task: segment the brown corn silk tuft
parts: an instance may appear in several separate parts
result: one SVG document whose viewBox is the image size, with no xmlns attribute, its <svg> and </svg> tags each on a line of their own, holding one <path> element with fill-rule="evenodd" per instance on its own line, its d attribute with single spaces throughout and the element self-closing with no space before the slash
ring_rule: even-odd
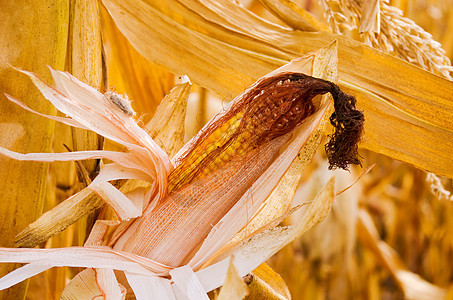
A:
<svg viewBox="0 0 453 300">
<path fill-rule="evenodd" d="M 330 92 L 334 99 L 334 106 L 335 110 L 330 119 L 335 131 L 325 148 L 329 159 L 329 169 L 336 168 L 347 169 L 349 164 L 360 164 L 358 157 L 358 146 L 363 130 L 364 115 L 355 108 L 356 98 L 341 91 L 338 86 L 331 82 L 305 75 L 301 73 L 284 73 L 277 76 L 264 78 L 254 87 L 230 111 L 200 134 L 195 142 L 176 163 L 176 167 L 169 177 L 169 192 L 171 193 L 183 185 L 191 182 L 196 178 L 200 178 L 221 167 L 229 161 L 232 156 L 242 156 L 246 150 L 255 149 L 266 142 L 290 132 L 316 111 L 313 100 L 315 96 Z"/>
<path fill-rule="evenodd" d="M 330 141 L 325 145 L 325 149 L 329 162 L 329 169 L 334 169 L 339 168 L 347 170 L 350 164 L 361 165 L 358 152 L 358 143 L 360 142 L 363 132 L 364 117 L 363 113 L 357 110 L 355 106 L 356 100 L 354 96 L 345 93 L 335 84 L 327 81 L 326 84 L 330 85 L 330 90 L 328 91 L 332 94 L 334 101 L 334 111 L 330 118 L 330 121 L 335 130 L 333 134 L 329 135 Z"/>
<path fill-rule="evenodd" d="M 350 122 L 362 126 L 364 116 L 355 110 L 353 97 L 342 93 L 334 83 L 298 73 L 283 73 L 276 76 L 261 79 L 238 98 L 226 112 L 202 130 L 176 162 L 176 167 L 169 177 L 169 193 L 165 199 L 155 207 L 133 222 L 129 228 L 114 235 L 108 244 L 118 250 L 122 250 L 153 259 L 170 266 L 179 266 L 188 262 L 197 248 L 209 233 L 212 225 L 216 224 L 234 205 L 274 160 L 282 146 L 289 140 L 294 129 L 319 108 L 313 100 L 316 96 L 331 92 L 335 103 L 334 107 L 338 110 L 332 118 L 335 122 L 337 131 L 333 136 L 333 149 L 348 154 L 355 152 L 343 147 L 337 147 L 339 142 L 347 141 L 349 146 L 356 150 L 357 144 L 350 144 L 348 130 L 354 130 L 353 137 L 363 131 L 349 124 L 347 118 L 360 116 L 361 123 Z M 335 153 L 333 164 L 341 167 L 347 162 L 356 161 L 349 156 L 345 158 Z M 358 142 L 360 136 L 354 140 Z"/>
</svg>

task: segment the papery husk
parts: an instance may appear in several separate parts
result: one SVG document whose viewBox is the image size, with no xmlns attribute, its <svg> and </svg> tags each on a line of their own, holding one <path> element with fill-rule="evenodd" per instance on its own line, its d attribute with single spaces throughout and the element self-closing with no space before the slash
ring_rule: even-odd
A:
<svg viewBox="0 0 453 300">
<path fill-rule="evenodd" d="M 101 207 L 105 202 L 91 191 L 87 190 L 79 194 L 66 200 L 54 208 L 45 213 L 36 221 L 23 230 L 16 238 L 16 245 L 23 247 L 32 247 L 46 240 L 62 231 L 85 215 Z M 182 124 L 184 124 L 185 110 L 180 107 L 185 107 L 190 90 L 190 83 L 183 83 L 176 86 L 165 99 L 161 105 L 163 111 L 169 111 L 174 112 L 170 115 L 164 115 L 170 118 L 166 121 L 161 119 L 160 115 L 155 116 L 160 119 L 160 131 L 156 132 L 150 132 L 152 137 L 168 146 L 163 148 L 170 153 L 175 153 L 178 149 L 176 148 L 183 143 L 183 138 L 180 133 Z M 177 127 L 172 126 L 176 123 L 181 125 Z"/>
<path fill-rule="evenodd" d="M 50 65 L 61 70 L 64 66 L 66 50 L 68 23 L 68 6 L 67 1 L 41 1 L 37 2 L 21 1 L 3 1 L 0 13 L 2 21 L 0 28 L 1 39 L 0 44 L 2 51 L 0 57 L 0 113 L 2 117 L 0 126 L 1 146 L 16 150 L 20 152 L 49 152 L 54 126 L 54 122 L 37 116 L 33 116 L 12 104 L 8 102 L 2 93 L 8 93 L 21 98 L 26 103 L 36 109 L 47 113 L 54 114 L 55 110 L 40 94 L 37 90 L 33 90 L 31 82 L 24 76 L 11 69 L 8 65 L 20 66 L 34 71 L 50 79 L 45 66 Z M 2 235 L 1 246 L 8 247 L 13 246 L 14 236 L 28 224 L 36 219 L 41 213 L 44 201 L 48 164 L 44 163 L 24 163 L 1 157 L 0 179 L 3 184 L 0 205 L 0 214 L 2 218 L 0 229 Z M 26 287 L 26 282 L 5 291 L 0 292 L 0 299 L 23 299 Z M 15 266 L 2 264 L 0 272 L 1 276 L 11 271 Z"/>
<path fill-rule="evenodd" d="M 184 146 L 185 115 L 186 117 L 187 104 L 192 85 L 187 76 L 184 76 L 182 82 L 174 87 L 163 99 L 161 104 L 157 107 L 156 112 L 151 121 L 144 126 L 144 128 L 162 149 L 164 149 L 169 156 L 172 157 Z"/>
<path fill-rule="evenodd" d="M 79 273 L 68 283 L 67 288 L 63 292 L 60 297 L 61 300 L 68 300 L 89 299 L 93 299 L 94 297 L 101 296 L 102 294 L 96 282 L 96 274 L 94 269 L 89 268 Z M 77 288 L 70 288 L 74 286 Z"/>
<path fill-rule="evenodd" d="M 319 297 L 328 298 L 337 296 L 343 299 L 349 299 L 353 293 L 348 294 L 349 282 L 355 282 L 354 278 L 350 278 L 348 273 L 355 258 L 357 211 L 358 213 L 358 201 L 361 194 L 361 183 L 368 175 L 338 196 L 339 191 L 352 184 L 357 177 L 355 168 L 349 173 L 339 170 L 334 171 L 335 179 L 335 193 L 337 194 L 330 213 L 323 222 L 296 240 L 268 260 L 269 265 L 283 277 L 295 299 L 304 298 L 309 299 Z M 303 206 L 285 219 L 284 224 L 297 224 L 308 205 L 319 190 L 332 176 L 332 172 L 327 170 L 327 164 L 318 156 L 317 164 L 311 164 L 312 169 L 306 170 L 309 175 L 298 190 L 293 200 L 292 206 Z M 352 290 L 362 285 L 367 286 L 367 281 L 363 280 L 350 288 Z"/>
<path fill-rule="evenodd" d="M 250 293 L 246 283 L 245 283 L 243 278 L 239 276 L 239 275 L 233 262 L 234 261 L 234 257 L 230 260 L 230 265 L 226 275 L 225 282 L 222 287 L 219 294 L 215 299 L 218 300 L 241 300 L 245 298 Z"/>
<path fill-rule="evenodd" d="M 222 95 L 228 95 L 242 89 L 245 84 L 289 60 L 327 44 L 336 38 L 339 42 L 339 63 L 340 85 L 349 88 L 357 95 L 359 108 L 363 110 L 368 120 L 362 147 L 405 161 L 437 174 L 453 177 L 451 160 L 447 154 L 453 147 L 453 119 L 450 93 L 453 83 L 396 58 L 372 49 L 351 39 L 326 32 L 303 32 L 281 27 L 263 20 L 231 1 L 197 2 L 188 0 L 167 2 L 138 0 L 125 2 L 114 0 L 103 1 L 119 28 L 139 52 L 149 59 L 170 69 L 189 74 L 194 81 Z M 179 47 L 180 42 L 187 47 Z M 376 112 L 376 107 L 382 108 Z"/>
<path fill-rule="evenodd" d="M 154 259 L 171 266 L 179 266 L 187 263 L 191 256 L 192 252 L 211 230 L 212 224 L 216 224 L 222 216 L 226 214 L 241 196 L 272 161 L 278 149 L 289 139 L 284 136 L 277 139 L 269 145 L 256 149 L 242 158 L 231 161 L 228 166 L 213 173 L 182 188 L 175 193 L 167 197 L 161 205 L 141 218 L 136 220 L 134 225 L 115 242 L 114 249 L 118 249 Z M 146 243 L 142 242 L 146 235 Z"/>
<path fill-rule="evenodd" d="M 217 277 L 213 274 L 225 274 L 229 264 L 230 255 L 234 255 L 236 268 L 241 276 L 244 276 L 256 268 L 262 263 L 286 245 L 325 219 L 329 212 L 330 208 L 335 196 L 334 187 L 335 180 L 333 176 L 330 181 L 326 184 L 310 204 L 299 222 L 295 226 L 277 227 L 262 232 L 225 251 L 221 255 L 212 257 L 206 264 L 206 267 L 196 272 L 206 291 L 209 291 L 219 286 L 223 283 L 224 277 Z"/>
</svg>

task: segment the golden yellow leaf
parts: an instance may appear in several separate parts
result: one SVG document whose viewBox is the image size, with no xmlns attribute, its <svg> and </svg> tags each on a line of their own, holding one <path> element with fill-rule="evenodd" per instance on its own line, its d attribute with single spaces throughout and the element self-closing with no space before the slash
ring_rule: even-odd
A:
<svg viewBox="0 0 453 300">
<path fill-rule="evenodd" d="M 108 88 L 116 90 L 119 93 L 126 93 L 132 101 L 132 104 L 141 117 L 143 122 L 148 123 L 155 111 L 159 103 L 174 85 L 174 75 L 163 68 L 152 63 L 138 53 L 124 36 L 117 28 L 112 19 L 103 6 L 101 6 L 101 13 L 102 29 L 108 74 Z"/>
<path fill-rule="evenodd" d="M 250 295 L 246 298 L 247 300 L 260 299 L 274 299 L 276 300 L 291 299 L 291 295 L 289 290 L 281 276 L 277 273 L 265 263 L 263 263 L 254 270 L 251 274 L 247 276 L 251 282 L 247 282 L 250 290 Z"/>
<path fill-rule="evenodd" d="M 330 31 L 329 27 L 324 24 L 304 9 L 297 2 L 290 0 L 260 0 L 261 3 L 272 13 L 291 28 L 303 31 Z"/>
<path fill-rule="evenodd" d="M 66 67 L 67 71 L 78 78 L 82 81 L 102 91 L 104 87 L 104 74 L 102 52 L 102 44 L 99 7 L 97 1 L 85 0 L 70 1 L 70 16 L 68 48 L 68 55 L 66 63 Z M 93 132 L 77 128 L 72 128 L 73 148 L 74 151 L 103 149 L 103 139 Z M 97 171 L 99 160 L 88 160 L 80 162 L 90 175 Z"/>
<path fill-rule="evenodd" d="M 68 6 L 67 1 L 57 1 L 32 2 L 26 1 L 3 1 L 1 5 L 0 16 L 2 20 L 0 27 L 0 46 L 1 50 L 0 59 L 0 137 L 1 145 L 20 152 L 48 152 L 50 148 L 54 122 L 38 116 L 33 115 L 8 102 L 3 93 L 7 93 L 20 98 L 26 103 L 37 110 L 47 113 L 54 114 L 55 110 L 40 94 L 37 90 L 32 90 L 32 84 L 26 77 L 10 68 L 7 64 L 23 67 L 36 72 L 45 78 L 50 79 L 46 64 L 62 70 L 64 66 L 66 50 L 68 22 Z M 45 183 L 47 175 L 48 164 L 42 163 L 26 163 L 5 159 L 3 156 L 0 160 L 0 180 L 8 186 L 2 188 L 0 207 L 0 230 L 2 234 L 1 246 L 12 246 L 15 235 L 28 224 L 38 217 L 42 210 L 45 191 Z M 25 292 L 26 283 L 0 293 L 0 299 L 21 299 Z M 0 270 L 1 277 L 12 270 L 13 265 L 1 265 Z"/>
</svg>

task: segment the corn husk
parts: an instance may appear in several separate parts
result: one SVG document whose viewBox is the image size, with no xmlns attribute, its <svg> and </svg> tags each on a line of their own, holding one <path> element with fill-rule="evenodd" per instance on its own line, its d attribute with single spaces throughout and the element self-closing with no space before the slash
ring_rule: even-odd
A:
<svg viewBox="0 0 453 300">
<path fill-rule="evenodd" d="M 33 247 L 65 229 L 85 215 L 101 207 L 104 202 L 92 192 L 88 191 L 82 191 L 67 199 L 58 206 L 42 215 L 37 221 L 31 224 L 20 233 L 16 238 L 16 244 L 25 247 Z M 183 121 L 185 117 L 185 108 L 190 90 L 190 82 L 185 82 L 176 86 L 164 100 L 162 104 L 158 109 L 160 113 L 156 115 L 157 120 L 149 124 L 159 125 L 159 131 L 153 131 L 150 129 L 151 125 L 146 125 L 145 128 L 157 142 L 164 141 L 163 148 L 170 154 L 176 153 L 183 142 L 181 134 Z M 68 119 L 57 118 L 58 122 L 68 122 Z M 164 115 L 168 117 L 168 120 L 162 119 Z M 70 122 L 68 125 L 74 124 Z M 178 124 L 178 126 L 173 125 Z"/>
<path fill-rule="evenodd" d="M 217 300 L 238 299 L 243 299 L 249 294 L 249 290 L 247 286 L 242 277 L 240 277 L 235 267 L 232 258 L 226 275 L 225 282 L 219 294 L 216 298 Z"/>
</svg>

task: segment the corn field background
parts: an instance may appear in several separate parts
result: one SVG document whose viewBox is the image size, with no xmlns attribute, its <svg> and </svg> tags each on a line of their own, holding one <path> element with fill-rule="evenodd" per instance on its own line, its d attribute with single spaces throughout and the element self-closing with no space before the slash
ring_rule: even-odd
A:
<svg viewBox="0 0 453 300">
<path fill-rule="evenodd" d="M 52 115 L 58 114 L 27 78 L 12 67 L 33 71 L 47 82 L 52 82 L 47 66 L 66 71 L 103 93 L 109 90 L 128 96 L 137 115 L 135 119 L 171 157 L 232 99 L 258 78 L 296 58 L 334 43 L 338 48 L 338 86 L 357 98 L 357 106 L 365 115 L 365 133 L 359 147 L 363 167 L 353 166 L 350 171 L 329 171 L 322 145 L 302 172 L 293 171 L 293 184 L 298 188 L 291 203 L 305 207 L 335 173 L 337 192 L 350 188 L 337 196 L 326 219 L 277 253 L 245 278 L 250 299 L 453 299 L 453 89 L 451 60 L 453 56 L 453 1 L 449 0 L 219 0 L 127 0 L 74 0 L 16 1 L 0 0 L 0 146 L 20 153 L 41 152 L 61 152 L 103 149 L 121 151 L 124 147 L 92 132 L 59 124 L 26 111 L 8 101 L 3 93 L 14 96 L 41 113 Z M 17 235 L 41 215 L 88 185 L 96 176 L 102 166 L 100 160 L 86 160 L 75 162 L 21 162 L 0 156 L 0 247 L 17 247 Z M 69 281 L 83 269 L 63 267 L 51 269 L 0 292 L 0 299 L 58 299 Z M 78 221 L 53 232 L 36 246 L 40 248 L 83 246 L 96 219 L 101 216 L 107 219 L 113 212 L 101 210 L 103 201 L 97 200 Z M 158 104 L 186 74 L 194 84 L 185 91 L 187 99 L 177 102 L 166 112 Z M 281 221 L 282 225 L 296 224 L 301 217 L 301 211 L 296 211 Z M 0 276 L 4 276 L 19 265 L 1 263 Z M 208 295 L 220 299 L 243 299 L 222 295 L 218 288 Z M 164 123 L 163 116 L 173 115 L 186 120 Z M 171 136 L 159 135 L 166 127 L 171 128 Z"/>
</svg>

